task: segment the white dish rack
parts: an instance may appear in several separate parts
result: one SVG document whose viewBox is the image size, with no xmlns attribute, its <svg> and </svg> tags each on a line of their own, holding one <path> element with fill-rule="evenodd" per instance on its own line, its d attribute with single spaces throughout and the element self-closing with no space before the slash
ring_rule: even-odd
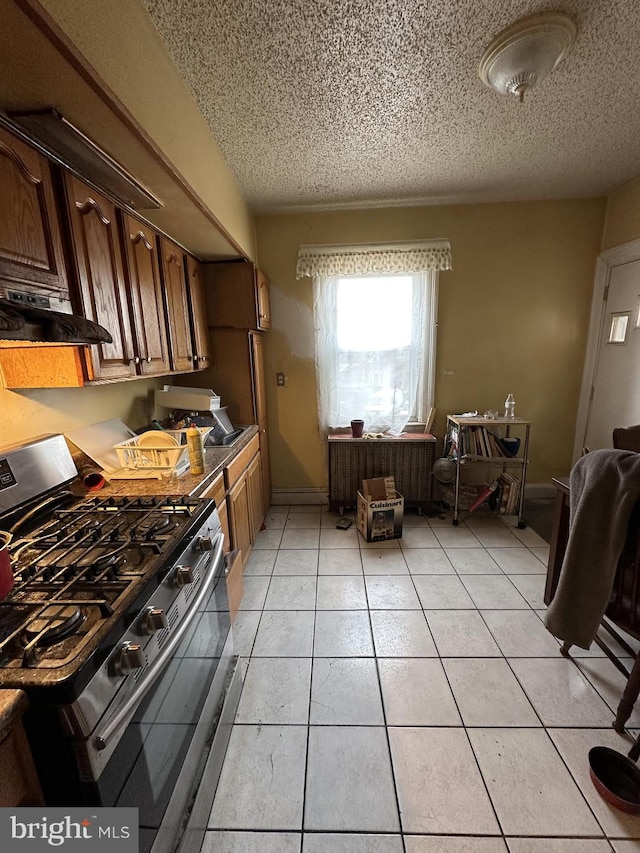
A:
<svg viewBox="0 0 640 853">
<path fill-rule="evenodd" d="M 157 445 L 147 443 L 143 446 L 138 446 L 139 436 L 115 444 L 114 449 L 123 468 L 150 472 L 156 472 L 166 475 L 182 473 L 187 469 L 189 464 L 186 437 L 187 430 L 167 430 L 161 434 L 169 435 L 176 440 L 178 446 L 168 447 L 159 440 Z M 204 441 L 212 429 L 198 427 Z"/>
</svg>

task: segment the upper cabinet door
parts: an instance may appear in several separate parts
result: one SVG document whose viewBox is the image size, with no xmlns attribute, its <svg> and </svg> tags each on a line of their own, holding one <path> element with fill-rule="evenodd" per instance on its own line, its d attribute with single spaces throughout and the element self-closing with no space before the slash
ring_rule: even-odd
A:
<svg viewBox="0 0 640 853">
<path fill-rule="evenodd" d="M 47 158 L 0 127 L 0 279 L 31 282 L 44 292 L 51 291 L 53 295 L 68 297 L 68 283 L 59 224 L 55 203 L 49 164 Z"/>
<path fill-rule="evenodd" d="M 167 332 L 158 251 L 157 233 L 153 228 L 130 215 L 122 213 L 123 235 L 133 317 L 134 335 L 137 345 L 137 354 L 140 358 L 139 370 L 143 375 L 166 374 L 171 370 L 168 348 Z"/>
<path fill-rule="evenodd" d="M 270 328 L 268 278 L 252 264 L 247 262 L 233 262 L 227 263 L 211 264 L 209 268 L 212 280 L 211 285 L 206 294 L 210 325 L 214 326 L 247 329 L 266 330 Z"/>
<path fill-rule="evenodd" d="M 185 371 L 194 369 L 193 359 L 185 267 L 185 257 L 186 253 L 175 244 L 161 236 L 160 242 L 163 279 L 167 302 L 167 310 L 172 359 L 172 366 L 174 371 Z"/>
<path fill-rule="evenodd" d="M 133 344 L 122 259 L 122 249 L 116 219 L 116 209 L 110 201 L 71 175 L 65 174 L 65 183 L 73 242 L 73 252 L 79 286 L 82 315 L 104 327 L 111 333 L 114 343 L 91 346 L 94 375 L 96 379 L 114 379 L 135 376 L 137 359 Z"/>
<path fill-rule="evenodd" d="M 260 270 L 255 268 L 255 281 L 258 319 L 258 329 L 262 331 L 271 329 L 269 290 L 269 282 L 267 276 Z"/>
<path fill-rule="evenodd" d="M 194 351 L 194 369 L 203 369 L 208 367 L 210 363 L 210 352 L 206 302 L 205 295 L 202 264 L 188 254 L 187 259 L 187 273 L 192 316 Z"/>
</svg>

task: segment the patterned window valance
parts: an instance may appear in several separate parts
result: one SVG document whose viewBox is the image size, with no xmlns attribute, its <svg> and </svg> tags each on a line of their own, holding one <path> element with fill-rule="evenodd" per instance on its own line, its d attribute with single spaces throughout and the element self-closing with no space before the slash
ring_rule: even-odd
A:
<svg viewBox="0 0 640 853">
<path fill-rule="evenodd" d="M 414 273 L 433 269 L 438 270 L 452 269 L 450 243 L 446 240 L 425 241 L 390 244 L 372 244 L 356 246 L 342 245 L 327 246 L 315 245 L 302 245 L 299 249 L 296 272 L 296 278 L 336 275 L 365 275 L 391 273 Z"/>
</svg>

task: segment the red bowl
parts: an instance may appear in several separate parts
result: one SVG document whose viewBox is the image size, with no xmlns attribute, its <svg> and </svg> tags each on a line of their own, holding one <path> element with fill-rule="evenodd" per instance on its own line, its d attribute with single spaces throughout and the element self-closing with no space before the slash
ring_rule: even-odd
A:
<svg viewBox="0 0 640 853">
<path fill-rule="evenodd" d="M 631 814 L 640 813 L 640 768 L 628 757 L 612 749 L 605 747 L 594 747 L 589 752 L 590 776 L 595 788 L 603 799 L 611 805 L 624 812 Z"/>
</svg>

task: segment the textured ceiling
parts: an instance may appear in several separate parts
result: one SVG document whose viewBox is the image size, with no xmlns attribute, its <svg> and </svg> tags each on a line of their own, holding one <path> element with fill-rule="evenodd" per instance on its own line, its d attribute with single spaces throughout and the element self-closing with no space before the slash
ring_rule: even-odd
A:
<svg viewBox="0 0 640 853">
<path fill-rule="evenodd" d="M 640 174 L 640 3 L 636 0 L 561 0 L 557 5 L 531 0 L 143 0 L 162 38 L 187 83 L 252 208 L 257 211 L 367 206 L 383 204 L 486 201 L 603 195 Z M 478 77 L 478 63 L 495 33 L 524 15 L 555 9 L 569 13 L 578 25 L 578 38 L 562 64 L 520 104 L 486 89 Z"/>
</svg>

